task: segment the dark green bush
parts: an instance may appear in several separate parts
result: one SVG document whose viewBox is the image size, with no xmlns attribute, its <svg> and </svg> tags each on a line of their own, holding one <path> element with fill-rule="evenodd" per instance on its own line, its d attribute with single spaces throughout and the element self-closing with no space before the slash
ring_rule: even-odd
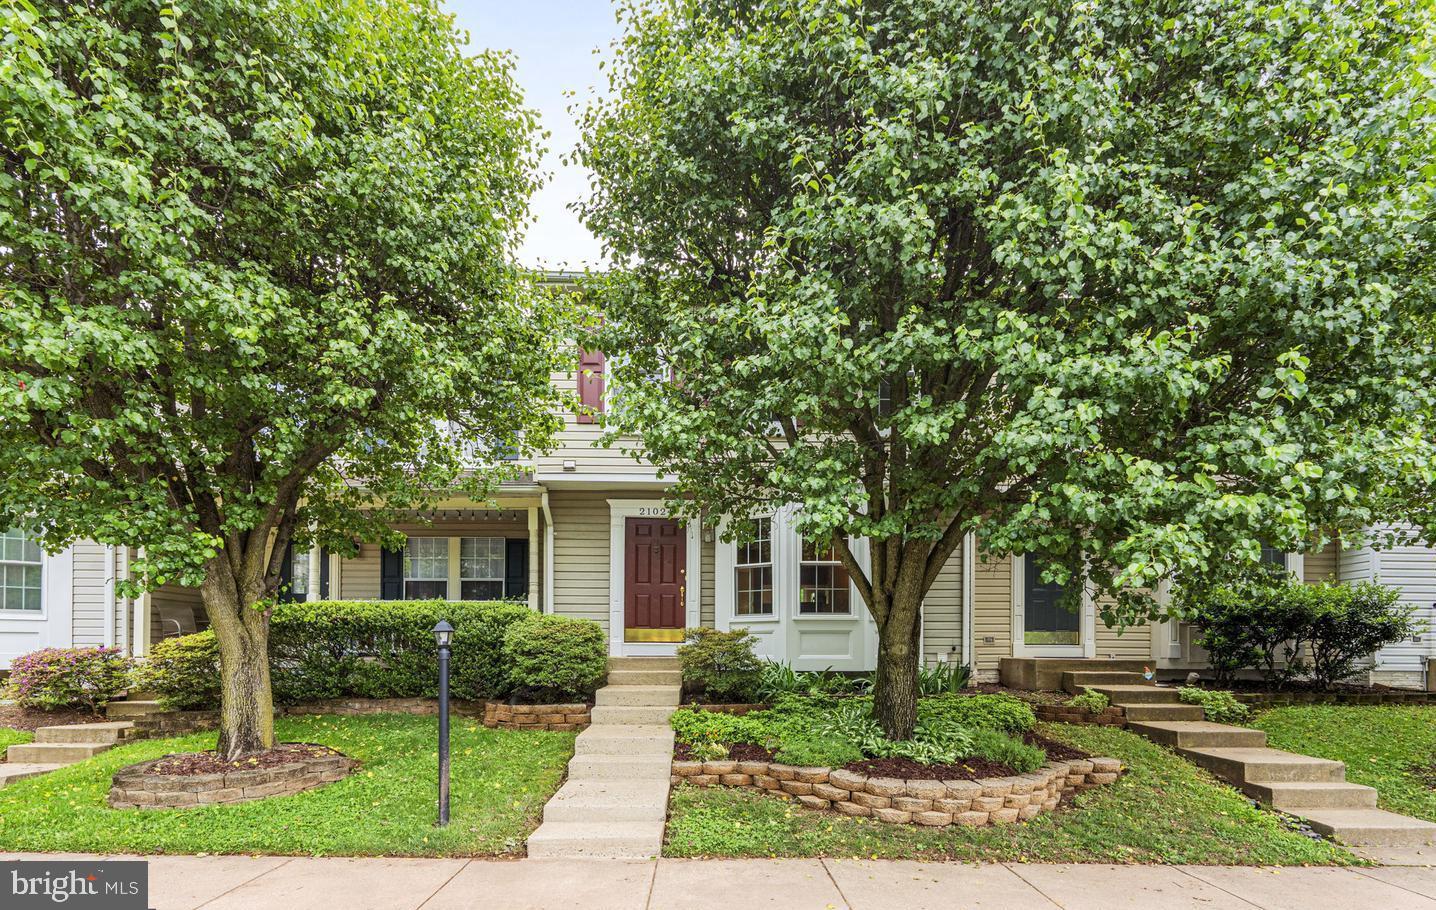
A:
<svg viewBox="0 0 1436 910">
<path fill-rule="evenodd" d="M 163 639 L 153 645 L 146 661 L 136 665 L 131 675 L 131 686 L 137 690 L 153 692 L 166 707 L 178 710 L 191 710 L 217 707 L 220 701 L 219 651 L 213 631 L 204 631 L 194 634 Z"/>
<path fill-rule="evenodd" d="M 591 621 L 555 615 L 535 615 L 530 618 L 510 625 L 505 635 L 503 653 L 514 688 L 536 702 L 564 702 L 589 698 L 605 675 L 607 664 L 605 638 L 600 627 Z"/>
<path fill-rule="evenodd" d="M 972 754 L 978 757 L 1005 764 L 1020 773 L 1029 773 L 1042 767 L 1047 759 L 1045 751 L 1040 748 L 1029 745 L 994 729 L 975 729 L 972 734 Z"/>
<path fill-rule="evenodd" d="M 755 696 L 764 664 L 754 653 L 755 637 L 749 631 L 741 629 L 726 632 L 699 626 L 685 631 L 685 643 L 677 649 L 685 689 L 691 692 L 701 692 L 711 702 L 744 702 Z"/>
<path fill-rule="evenodd" d="M 1414 607 L 1399 603 L 1399 590 L 1377 583 L 1366 583 L 1357 585 L 1306 585 L 1305 611 L 1309 624 L 1306 634 L 1309 647 L 1311 678 L 1317 688 L 1324 689 L 1356 673 L 1358 660 L 1382 648 L 1426 631 L 1425 624 L 1414 619 Z"/>
</svg>

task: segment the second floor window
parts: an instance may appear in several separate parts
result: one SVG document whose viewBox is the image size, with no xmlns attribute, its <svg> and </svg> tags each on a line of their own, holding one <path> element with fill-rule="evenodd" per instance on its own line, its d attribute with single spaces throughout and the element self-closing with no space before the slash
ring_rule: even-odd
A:
<svg viewBox="0 0 1436 910">
<path fill-rule="evenodd" d="M 406 544 L 404 555 L 404 599 L 447 599 L 449 562 L 448 539 L 441 537 L 410 537 Z"/>
<path fill-rule="evenodd" d="M 849 574 L 838 558 L 836 547 L 831 543 L 821 544 L 805 540 L 802 545 L 802 558 L 799 569 L 799 610 L 800 614 L 825 615 L 850 613 L 849 584 Z"/>
<path fill-rule="evenodd" d="M 756 520 L 756 535 L 752 541 L 739 544 L 736 549 L 735 576 L 736 608 L 736 615 L 771 615 L 773 611 L 772 519 L 765 517 Z"/>
<path fill-rule="evenodd" d="M 0 610 L 40 612 L 42 608 L 42 553 L 40 547 L 21 529 L 11 529 L 0 533 Z"/>
<path fill-rule="evenodd" d="M 461 598 L 465 600 L 498 600 L 504 597 L 505 557 L 505 539 L 500 537 L 465 537 L 460 540 L 460 576 Z"/>
</svg>

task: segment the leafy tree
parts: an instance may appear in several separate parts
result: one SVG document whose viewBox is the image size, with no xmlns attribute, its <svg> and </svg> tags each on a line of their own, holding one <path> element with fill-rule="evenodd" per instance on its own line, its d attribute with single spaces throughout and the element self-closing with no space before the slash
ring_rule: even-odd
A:
<svg viewBox="0 0 1436 910">
<path fill-rule="evenodd" d="M 878 629 L 877 711 L 888 736 L 913 732 L 921 600 L 966 532 L 977 532 L 991 554 L 1039 553 L 1049 580 L 1114 596 L 1101 616 L 1118 627 L 1155 615 L 1157 582 L 1259 559 L 1258 538 L 1295 551 L 1364 525 L 1392 503 L 1366 494 L 1389 487 L 1420 431 L 1388 432 L 1397 415 L 1429 413 L 1433 250 L 1432 3 L 1187 0 L 1101 0 L 1077 5 L 1031 0 L 657 0 L 627 4 L 607 95 L 586 108 L 578 158 L 595 172 L 595 190 L 579 211 L 610 248 L 617 267 L 603 288 L 620 428 L 640 431 L 647 456 L 679 479 L 672 492 L 680 507 L 750 518 L 798 502 L 804 535 L 834 543 Z M 871 567 L 860 564 L 847 541 L 869 538 Z M 647 381 L 670 364 L 674 382 Z"/>
<path fill-rule="evenodd" d="M 150 587 L 171 580 L 198 585 L 219 643 L 224 685 L 219 751 L 232 758 L 273 744 L 271 691 L 267 662 L 268 620 L 286 548 L 319 544 L 349 554 L 361 539 L 386 538 L 389 520 L 455 488 L 479 495 L 511 465 L 492 456 L 543 444 L 552 431 L 550 374 L 561 307 L 534 292 L 508 262 L 535 180 L 535 117 L 523 107 L 504 54 L 466 55 L 434 0 L 192 0 L 166 5 L 142 0 L 21 2 L 0 6 L 0 156 L 0 525 L 25 522 L 53 549 L 80 537 L 145 549 L 136 583 Z"/>
</svg>

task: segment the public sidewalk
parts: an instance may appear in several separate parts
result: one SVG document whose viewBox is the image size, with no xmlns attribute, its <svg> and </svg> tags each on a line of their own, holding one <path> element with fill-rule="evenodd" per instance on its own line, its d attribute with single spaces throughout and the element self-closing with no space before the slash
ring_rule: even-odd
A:
<svg viewBox="0 0 1436 910">
<path fill-rule="evenodd" d="M 793 910 L 1044 910 L 1153 910 L 1237 910 L 1343 910 L 1366 907 L 1394 910 L 1436 910 L 1436 867 L 1392 866 L 1363 869 L 995 864 L 991 865 L 847 860 L 676 860 L 642 861 L 287 858 L 288 857 L 150 857 L 150 904 L 156 910 L 544 910 L 715 910 L 719 908 Z M 42 855 L 0 854 L 0 859 L 40 859 Z M 1436 856 L 1412 855 L 1407 862 L 1436 862 Z"/>
</svg>

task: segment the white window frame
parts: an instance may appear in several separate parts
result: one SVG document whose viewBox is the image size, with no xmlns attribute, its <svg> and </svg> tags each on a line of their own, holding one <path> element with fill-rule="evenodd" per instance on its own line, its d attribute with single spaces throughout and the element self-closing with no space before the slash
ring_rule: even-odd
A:
<svg viewBox="0 0 1436 910">
<path fill-rule="evenodd" d="M 445 588 L 445 592 L 442 599 L 449 599 L 452 594 L 451 588 L 450 539 L 446 537 L 411 536 L 406 539 L 404 555 L 403 592 L 403 600 L 417 599 L 409 596 L 409 582 L 432 582 L 443 581 Z M 441 576 L 417 576 L 411 574 L 411 550 L 416 542 L 421 542 L 433 542 L 435 549 L 442 549 L 442 555 L 444 571 Z M 434 560 L 438 554 L 425 554 L 414 557 L 423 560 Z"/>
<path fill-rule="evenodd" d="M 35 609 L 23 608 L 0 608 L 0 613 L 8 617 L 43 619 L 46 615 L 46 562 L 45 553 L 22 528 L 13 528 L 0 533 L 7 534 L 13 531 L 18 533 L 22 542 L 22 548 L 27 545 L 35 547 L 39 552 L 38 559 L 34 561 L 23 559 L 14 560 L 0 558 L 0 565 L 21 567 L 22 572 L 31 567 L 39 569 L 39 582 L 37 588 L 39 606 Z M 23 593 L 30 587 L 22 585 L 18 588 Z"/>
<path fill-rule="evenodd" d="M 465 582 L 498 581 L 500 593 L 496 599 L 503 599 L 505 595 L 506 547 L 506 538 L 499 536 L 464 536 L 459 539 L 459 561 L 458 566 L 459 580 L 458 599 L 464 599 L 463 586 Z M 469 541 L 484 541 L 491 551 L 495 542 L 497 543 L 498 576 L 469 575 L 465 573 L 463 548 Z M 478 557 L 487 563 L 491 563 L 494 557 L 493 551 Z"/>
<path fill-rule="evenodd" d="M 778 591 L 775 548 L 776 543 L 774 516 L 760 516 L 754 521 L 768 525 L 766 539 L 768 551 L 768 561 L 742 562 L 743 550 L 757 543 L 761 538 L 757 538 L 749 544 L 735 543 L 733 550 L 733 616 L 746 621 L 769 619 L 776 617 Z M 768 567 L 768 584 L 769 602 L 767 611 L 744 613 L 739 611 L 738 599 L 742 590 L 738 580 L 740 571 L 744 569 L 759 569 Z"/>
<path fill-rule="evenodd" d="M 822 618 L 850 618 L 854 616 L 854 595 L 851 577 L 842 561 L 837 558 L 826 560 L 815 559 L 811 560 L 804 558 L 804 548 L 809 545 L 818 546 L 817 542 L 800 539 L 796 552 L 797 582 L 795 610 L 795 617 L 799 619 Z M 828 566 L 840 568 L 848 578 L 847 583 L 846 609 L 840 612 L 834 611 L 804 611 L 802 596 L 802 571 L 807 566 Z"/>
</svg>

